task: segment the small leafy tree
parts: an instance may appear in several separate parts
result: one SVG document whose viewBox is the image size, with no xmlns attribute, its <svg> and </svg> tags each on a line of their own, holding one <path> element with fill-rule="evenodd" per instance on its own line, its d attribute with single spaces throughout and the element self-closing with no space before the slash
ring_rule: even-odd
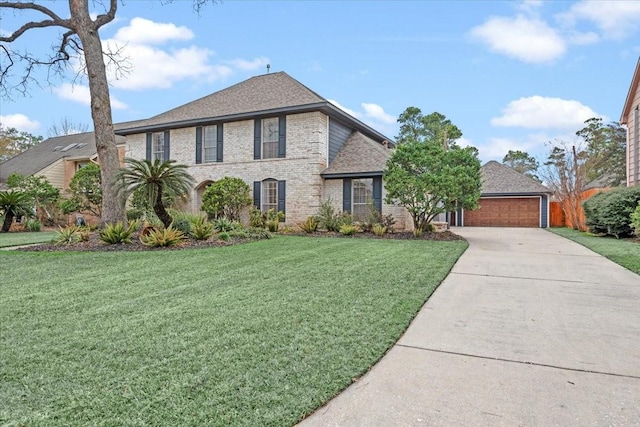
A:
<svg viewBox="0 0 640 427">
<path fill-rule="evenodd" d="M 42 142 L 43 138 L 42 136 L 36 136 L 29 133 L 12 128 L 4 127 L 0 126 L 0 162 L 4 161 Z"/>
<path fill-rule="evenodd" d="M 507 154 L 503 158 L 502 163 L 531 178 L 539 182 L 541 182 L 537 175 L 537 171 L 539 167 L 539 162 L 532 156 L 527 153 L 519 150 L 509 150 Z"/>
<path fill-rule="evenodd" d="M 164 161 L 157 160 L 152 161 L 127 158 L 125 162 L 125 168 L 120 170 L 116 184 L 118 190 L 126 199 L 134 192 L 139 189 L 145 194 L 147 199 L 151 202 L 155 213 L 167 229 L 173 221 L 163 201 L 163 196 L 167 191 L 180 196 L 188 194 L 194 182 L 193 177 L 188 173 L 186 165 L 176 164 L 174 160 Z"/>
<path fill-rule="evenodd" d="M 472 149 L 455 147 L 447 150 L 437 141 L 428 141 L 424 143 L 417 141 L 410 141 L 399 145 L 388 161 L 384 173 L 386 193 L 385 203 L 403 205 L 409 212 L 413 219 L 414 233 L 418 235 L 429 227 L 429 223 L 439 214 L 462 208 L 471 210 L 476 208 L 481 192 L 480 162 Z"/>
<path fill-rule="evenodd" d="M 210 185 L 204 192 L 202 199 L 202 205 L 201 209 L 211 218 L 216 218 L 225 217 L 233 221 L 238 221 L 240 218 L 240 214 L 243 208 L 250 206 L 252 202 L 250 195 L 250 187 L 241 178 L 224 177 Z"/>
<path fill-rule="evenodd" d="M 612 122 L 605 125 L 601 118 L 591 118 L 585 121 L 585 127 L 577 132 L 576 135 L 582 138 L 586 144 L 587 167 L 588 165 L 587 178 L 589 180 L 601 179 L 605 184 L 611 186 L 619 186 L 626 181 L 626 130 L 617 122 Z"/>
<path fill-rule="evenodd" d="M 102 194 L 100 167 L 96 164 L 90 163 L 76 172 L 72 178 L 69 185 L 70 198 L 61 203 L 63 213 L 68 214 L 74 212 L 89 212 L 97 217 L 101 217 Z"/>
<path fill-rule="evenodd" d="M 51 218 L 54 206 L 58 201 L 60 197 L 60 191 L 51 184 L 45 176 L 26 176 L 16 173 L 12 173 L 7 179 L 6 184 L 9 189 L 14 189 L 23 192 L 31 200 L 35 207 L 38 214 L 43 213 L 46 218 Z"/>
<path fill-rule="evenodd" d="M 8 232 L 13 222 L 14 218 L 21 216 L 30 216 L 33 214 L 31 201 L 28 195 L 22 192 L 13 190 L 7 191 L 0 191 L 0 215 L 4 215 L 4 220 L 0 232 Z"/>
</svg>

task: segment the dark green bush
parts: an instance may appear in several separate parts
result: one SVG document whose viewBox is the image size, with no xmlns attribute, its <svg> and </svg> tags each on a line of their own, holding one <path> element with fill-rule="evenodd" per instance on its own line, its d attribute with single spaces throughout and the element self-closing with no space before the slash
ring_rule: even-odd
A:
<svg viewBox="0 0 640 427">
<path fill-rule="evenodd" d="M 583 209 L 585 213 L 586 223 L 590 231 L 594 233 L 610 235 L 618 238 L 623 237 L 632 236 L 634 231 L 631 225 L 631 216 L 640 201 L 640 187 L 630 187 L 628 188 L 618 188 L 599 193 L 586 200 L 583 204 Z"/>
<path fill-rule="evenodd" d="M 180 231 L 186 236 L 190 235 L 191 231 L 191 223 L 188 219 L 182 218 L 178 218 L 180 219 L 175 219 L 172 224 L 173 228 Z"/>
<path fill-rule="evenodd" d="M 333 207 L 331 199 L 328 199 L 320 205 L 316 218 L 319 226 L 320 227 L 328 231 L 338 231 L 341 225 L 342 225 L 340 215 Z"/>
</svg>

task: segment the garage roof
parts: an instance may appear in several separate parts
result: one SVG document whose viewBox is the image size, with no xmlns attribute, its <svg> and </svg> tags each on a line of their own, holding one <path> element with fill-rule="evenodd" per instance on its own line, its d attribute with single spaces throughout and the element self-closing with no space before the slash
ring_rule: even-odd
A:
<svg viewBox="0 0 640 427">
<path fill-rule="evenodd" d="M 549 194 L 553 193 L 550 189 L 527 176 L 522 174 L 510 167 L 502 164 L 496 161 L 490 161 L 481 167 L 482 179 L 482 196 L 493 195 L 520 195 Z"/>
</svg>

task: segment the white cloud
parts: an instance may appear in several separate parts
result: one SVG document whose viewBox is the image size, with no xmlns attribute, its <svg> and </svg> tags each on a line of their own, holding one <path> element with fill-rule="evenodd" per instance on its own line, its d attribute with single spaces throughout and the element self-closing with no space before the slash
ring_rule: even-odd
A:
<svg viewBox="0 0 640 427">
<path fill-rule="evenodd" d="M 65 83 L 60 86 L 53 88 L 53 92 L 61 99 L 68 100 L 89 106 L 91 104 L 90 91 L 88 86 L 80 85 L 74 85 L 69 83 Z M 127 105 L 116 98 L 112 95 L 110 95 L 111 107 L 114 109 L 126 109 Z"/>
<path fill-rule="evenodd" d="M 392 124 L 396 123 L 396 117 L 386 113 L 382 107 L 376 104 L 372 103 L 361 103 L 362 106 L 365 112 L 365 116 L 374 120 L 377 121 L 388 124 Z"/>
<path fill-rule="evenodd" d="M 483 24 L 472 29 L 469 34 L 475 39 L 487 45 L 492 51 L 506 55 L 528 63 L 548 63 L 562 56 L 566 51 L 566 42 L 555 30 L 539 19 L 528 18 L 522 15 L 514 17 L 492 17 Z"/>
<path fill-rule="evenodd" d="M 460 138 L 456 140 L 457 145 L 463 148 L 468 147 L 472 147 L 474 146 L 473 141 L 467 138 L 463 137 Z"/>
<path fill-rule="evenodd" d="M 243 71 L 254 71 L 259 69 L 264 68 L 266 73 L 266 66 L 269 62 L 268 58 L 264 57 L 260 57 L 253 60 L 236 59 L 225 62 L 230 65 L 234 68 Z"/>
<path fill-rule="evenodd" d="M 186 27 L 182 26 L 179 27 L 172 23 L 158 23 L 144 18 L 136 17 L 131 20 L 128 26 L 120 28 L 115 34 L 114 39 L 122 43 L 141 44 L 162 44 L 166 42 L 175 40 L 184 41 L 192 39 L 194 35 L 192 31 Z"/>
<path fill-rule="evenodd" d="M 567 25 L 572 26 L 579 20 L 584 20 L 593 22 L 602 32 L 604 37 L 621 40 L 637 32 L 640 19 L 640 2 L 628 0 L 619 1 L 611 0 L 609 1 L 581 1 L 573 5 L 567 13 L 560 14 L 556 17 L 559 21 Z"/>
<path fill-rule="evenodd" d="M 502 116 L 494 118 L 490 122 L 494 126 L 531 128 L 580 129 L 586 120 L 592 117 L 601 117 L 595 111 L 579 102 L 574 100 L 567 100 L 559 98 L 536 96 L 519 98 L 511 102 L 502 110 Z"/>
<path fill-rule="evenodd" d="M 328 99 L 329 102 L 333 104 L 337 107 L 344 111 L 348 114 L 356 118 L 360 119 L 362 118 L 362 114 L 348 108 L 342 105 L 336 101 L 331 99 Z"/>
<path fill-rule="evenodd" d="M 527 13 L 533 13 L 537 11 L 543 4 L 542 0 L 523 0 L 522 2 L 518 3 L 516 7 L 520 10 Z"/>
<path fill-rule="evenodd" d="M 107 69 L 109 81 L 114 88 L 128 90 L 141 90 L 159 88 L 170 88 L 177 82 L 184 80 L 206 81 L 210 82 L 226 78 L 238 71 L 245 72 L 258 70 L 268 63 L 269 59 L 261 56 L 254 59 L 237 58 L 212 65 L 210 60 L 214 53 L 209 49 L 192 45 L 180 48 L 172 46 L 172 42 L 183 42 L 193 38 L 193 33 L 187 27 L 179 27 L 173 24 L 157 23 L 141 18 L 135 18 L 130 21 L 129 25 L 118 30 L 114 38 L 104 40 L 105 51 L 117 52 L 122 68 L 118 69 L 114 63 L 108 61 Z"/>
<path fill-rule="evenodd" d="M 41 124 L 38 121 L 30 119 L 26 115 L 18 113 L 19 114 L 0 115 L 0 125 L 5 128 L 14 128 L 19 131 L 30 132 L 30 133 L 38 130 Z"/>
</svg>

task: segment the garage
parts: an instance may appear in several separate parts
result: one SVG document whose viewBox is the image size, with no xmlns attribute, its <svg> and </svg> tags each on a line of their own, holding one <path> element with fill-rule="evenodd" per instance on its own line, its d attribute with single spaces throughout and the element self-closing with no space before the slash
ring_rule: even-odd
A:
<svg viewBox="0 0 640 427">
<path fill-rule="evenodd" d="M 493 227 L 548 227 L 549 200 L 552 193 L 548 188 L 535 180 L 511 168 L 496 161 L 490 161 L 481 167 L 482 181 L 482 190 L 478 208 L 474 210 L 463 210 L 452 216 L 455 223 L 451 225 L 466 226 Z"/>
<path fill-rule="evenodd" d="M 512 198 L 481 198 L 479 202 L 479 209 L 474 211 L 465 211 L 464 216 L 464 226 L 471 226 L 496 227 L 540 227 L 540 207 L 541 197 L 514 197 Z"/>
</svg>

